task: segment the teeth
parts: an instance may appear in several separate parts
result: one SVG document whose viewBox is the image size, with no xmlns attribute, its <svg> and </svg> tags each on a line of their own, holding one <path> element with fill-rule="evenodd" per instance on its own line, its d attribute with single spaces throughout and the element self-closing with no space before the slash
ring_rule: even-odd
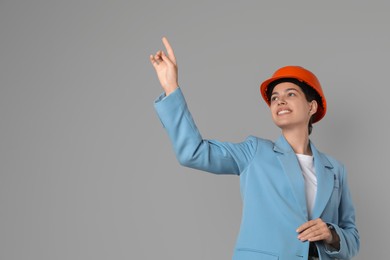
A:
<svg viewBox="0 0 390 260">
<path fill-rule="evenodd" d="M 279 110 L 278 115 L 280 115 L 292 112 L 289 110 L 283 110 L 281 111 L 280 112 Z"/>
</svg>

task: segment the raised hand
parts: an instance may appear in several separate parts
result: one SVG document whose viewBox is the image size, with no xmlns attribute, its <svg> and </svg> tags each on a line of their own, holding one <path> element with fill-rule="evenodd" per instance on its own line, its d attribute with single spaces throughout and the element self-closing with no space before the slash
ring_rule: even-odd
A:
<svg viewBox="0 0 390 260">
<path fill-rule="evenodd" d="M 167 96 L 178 87 L 178 69 L 176 59 L 173 50 L 166 37 L 163 37 L 162 40 L 167 52 L 167 56 L 162 50 L 157 51 L 155 55 L 150 54 L 150 60 L 152 64 L 156 71 L 159 81 Z"/>
</svg>

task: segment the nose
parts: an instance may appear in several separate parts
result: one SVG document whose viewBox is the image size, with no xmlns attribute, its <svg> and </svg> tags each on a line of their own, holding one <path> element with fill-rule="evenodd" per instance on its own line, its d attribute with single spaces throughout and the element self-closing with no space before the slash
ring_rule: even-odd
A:
<svg viewBox="0 0 390 260">
<path fill-rule="evenodd" d="M 281 105 L 286 105 L 287 103 L 284 99 L 280 97 L 278 100 L 278 103 L 276 104 Z"/>
</svg>

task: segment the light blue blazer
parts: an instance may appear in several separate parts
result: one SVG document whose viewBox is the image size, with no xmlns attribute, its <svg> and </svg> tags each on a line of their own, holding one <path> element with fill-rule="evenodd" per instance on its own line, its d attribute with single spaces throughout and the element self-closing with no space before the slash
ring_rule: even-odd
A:
<svg viewBox="0 0 390 260">
<path fill-rule="evenodd" d="M 189 111 L 180 87 L 168 96 L 162 94 L 154 103 L 158 115 L 172 142 L 177 158 L 181 165 L 218 174 L 234 174 L 240 176 L 240 188 L 243 202 L 242 221 L 233 256 L 233 260 L 308 260 L 309 243 L 298 240 L 296 229 L 301 225 L 309 220 L 306 202 L 304 181 L 297 157 L 286 139 L 282 136 L 275 142 L 251 136 L 241 143 L 233 143 L 202 139 Z M 358 253 L 359 247 L 359 236 L 355 224 L 355 212 L 347 182 L 347 178 L 344 166 L 334 159 L 320 152 L 310 143 L 313 154 L 318 186 L 317 194 L 312 219 L 320 218 L 334 227 L 341 240 L 339 252 L 327 247 L 321 242 L 316 243 L 321 259 L 349 259 Z"/>
</svg>

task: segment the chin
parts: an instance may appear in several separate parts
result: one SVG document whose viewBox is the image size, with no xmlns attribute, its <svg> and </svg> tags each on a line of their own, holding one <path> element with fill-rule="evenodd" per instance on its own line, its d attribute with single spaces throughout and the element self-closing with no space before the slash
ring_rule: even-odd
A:
<svg viewBox="0 0 390 260">
<path fill-rule="evenodd" d="M 274 124 L 278 127 L 282 129 L 290 126 L 292 124 L 289 122 L 283 122 L 274 120 Z"/>
<path fill-rule="evenodd" d="M 302 123 L 288 121 L 286 120 L 277 120 L 279 121 L 274 120 L 274 124 L 278 127 L 283 130 L 291 129 L 295 127 L 298 128 L 300 128 L 302 126 Z M 303 125 L 306 126 L 304 123 Z"/>
</svg>

